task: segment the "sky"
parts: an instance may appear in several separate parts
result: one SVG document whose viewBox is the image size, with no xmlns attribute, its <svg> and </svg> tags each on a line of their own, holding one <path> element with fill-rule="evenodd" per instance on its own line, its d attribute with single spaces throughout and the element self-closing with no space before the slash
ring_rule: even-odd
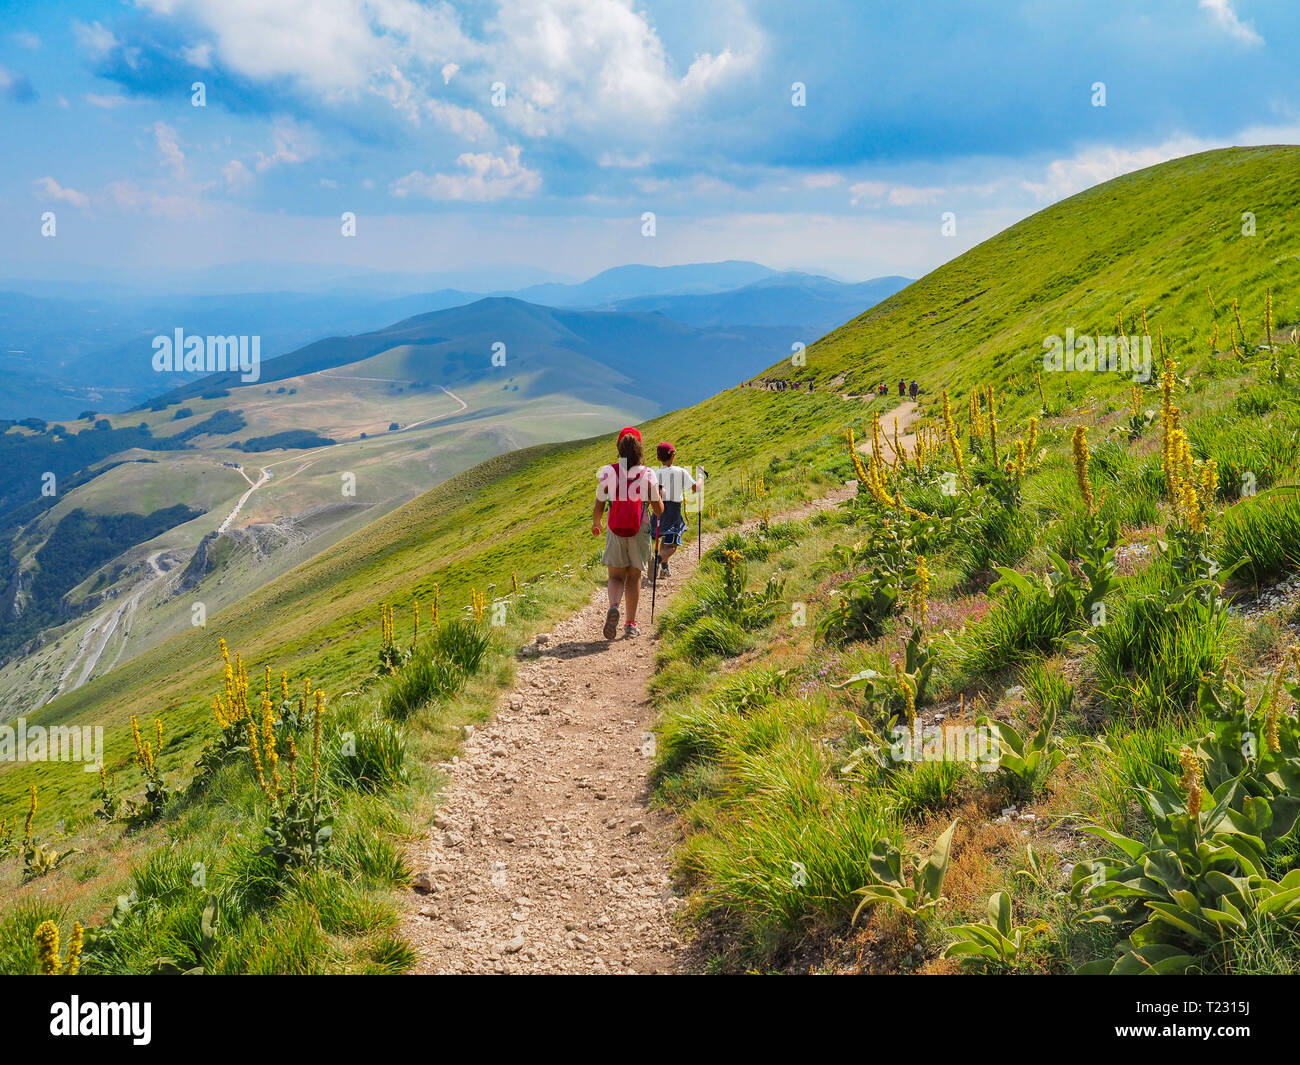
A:
<svg viewBox="0 0 1300 1065">
<path fill-rule="evenodd" d="M 1300 7 L 1291 0 L 918 0 L 904 4 L 871 0 L 517 0 L 449 3 L 424 0 L 104 0 L 39 5 L 0 1 L 0 276 L 57 279 L 174 277 L 224 264 L 277 264 L 511 279 L 588 276 L 609 266 L 743 259 L 859 280 L 886 274 L 920 275 L 1048 204 L 1121 173 L 1212 147 L 1300 141 L 1300 95 L 1294 63 Z M 54 236 L 41 233 L 46 212 L 54 212 Z"/>
</svg>

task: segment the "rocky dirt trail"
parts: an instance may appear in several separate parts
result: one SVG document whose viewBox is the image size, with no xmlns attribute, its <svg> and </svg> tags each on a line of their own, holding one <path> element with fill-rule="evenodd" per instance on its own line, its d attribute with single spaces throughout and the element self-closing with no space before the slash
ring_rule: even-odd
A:
<svg viewBox="0 0 1300 1065">
<path fill-rule="evenodd" d="M 648 695 L 658 643 L 648 625 L 650 589 L 646 586 L 638 614 L 646 635 L 607 642 L 600 635 L 607 603 L 603 587 L 582 608 L 524 651 L 513 690 L 503 694 L 495 718 L 468 736 L 461 756 L 442 766 L 450 775 L 432 833 L 408 856 L 418 873 L 405 931 L 417 954 L 417 973 L 697 973 L 706 959 L 683 938 L 673 918 L 685 901 L 672 890 L 670 852 L 678 836 L 673 815 L 650 806 L 649 772 L 654 758 L 654 716 Z M 697 565 L 693 542 L 672 560 L 672 576 L 657 589 L 662 609 Z M 853 490 L 847 487 L 780 518 L 797 518 L 837 504 Z"/>
</svg>

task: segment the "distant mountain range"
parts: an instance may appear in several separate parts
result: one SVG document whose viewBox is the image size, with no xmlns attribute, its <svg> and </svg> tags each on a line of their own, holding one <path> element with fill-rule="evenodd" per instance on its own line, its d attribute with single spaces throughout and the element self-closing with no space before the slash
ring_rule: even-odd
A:
<svg viewBox="0 0 1300 1065">
<path fill-rule="evenodd" d="M 731 385 L 786 353 L 801 336 L 782 325 L 688 325 L 660 313 L 572 309 L 542 306 L 511 297 L 487 297 L 465 305 L 414 316 L 380 330 L 350 336 L 326 338 L 262 363 L 259 384 L 264 386 L 310 374 L 340 369 L 398 348 L 403 352 L 399 363 L 388 367 L 394 378 L 455 388 L 522 373 L 529 376 L 528 394 L 563 393 L 591 402 L 608 402 L 611 390 L 646 401 L 659 412 L 692 403 Z M 193 380 L 140 406 L 184 402 L 214 391 L 240 388 L 239 373 L 224 373 Z M 504 366 L 492 365 L 494 349 L 505 359 Z"/>
<path fill-rule="evenodd" d="M 76 418 L 83 410 L 124 411 L 168 390 L 150 365 L 152 337 L 182 328 L 191 335 L 259 335 L 263 360 L 305 350 L 324 337 L 329 351 L 355 353 L 383 340 L 385 324 L 479 303 L 484 297 L 511 298 L 547 307 L 664 317 L 698 331 L 726 333 L 707 340 L 629 319 L 622 334 L 613 317 L 587 323 L 612 360 L 618 347 L 642 354 L 655 333 L 663 343 L 716 344 L 696 373 L 722 386 L 737 378 L 721 370 L 723 361 L 748 349 L 760 354 L 754 366 L 782 357 L 795 341 L 810 342 L 909 283 L 906 278 L 886 277 L 853 285 L 813 274 L 781 273 L 752 262 L 728 261 L 665 267 L 634 265 L 613 268 L 577 284 L 549 281 L 509 291 L 476 292 L 454 286 L 393 297 L 371 288 L 374 276 L 347 277 L 333 267 L 318 276 L 336 287 L 314 292 L 275 291 L 193 295 L 149 295 L 99 282 L 69 283 L 0 282 L 0 417 Z M 389 279 L 389 293 L 413 282 L 411 275 L 378 275 Z M 484 328 L 482 306 L 468 321 L 478 337 Z M 455 320 L 448 320 L 442 340 L 471 342 L 450 332 Z M 200 379 L 196 375 L 177 375 L 181 384 Z M 264 268 L 250 267 L 250 276 L 263 276 Z M 528 336 L 519 333 L 515 339 L 526 348 Z"/>
</svg>

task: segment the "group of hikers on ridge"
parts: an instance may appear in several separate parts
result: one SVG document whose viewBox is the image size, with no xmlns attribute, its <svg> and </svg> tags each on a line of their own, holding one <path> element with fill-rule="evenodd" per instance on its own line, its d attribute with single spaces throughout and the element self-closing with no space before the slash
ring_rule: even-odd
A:
<svg viewBox="0 0 1300 1065">
<path fill-rule="evenodd" d="M 904 379 L 900 379 L 898 383 L 898 396 L 903 397 L 910 396 L 914 401 L 918 396 L 920 389 L 917 381 L 913 378 L 909 387 Z M 888 387 L 885 382 L 880 382 L 874 392 L 880 397 L 885 397 L 888 393 Z"/>
<path fill-rule="evenodd" d="M 675 447 L 664 441 L 655 448 L 661 466 L 655 471 L 644 465 L 644 450 L 641 434 L 634 426 L 621 429 L 616 440 L 618 460 L 600 469 L 592 520 L 592 534 L 599 537 L 607 505 L 609 511 L 602 562 L 608 569 L 607 589 L 609 606 L 602 631 L 607 641 L 616 638 L 620 619 L 620 604 L 626 599 L 625 638 L 642 634 L 636 622 L 642 576 L 652 580 L 670 575 L 669 561 L 681 544 L 687 521 L 683 509 L 687 492 L 698 494 L 702 477 L 698 480 L 686 469 L 674 464 Z"/>
</svg>

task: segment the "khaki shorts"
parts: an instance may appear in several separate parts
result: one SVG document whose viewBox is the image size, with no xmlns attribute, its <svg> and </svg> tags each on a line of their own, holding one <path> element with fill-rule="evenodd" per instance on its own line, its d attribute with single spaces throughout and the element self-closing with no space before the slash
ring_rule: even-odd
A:
<svg viewBox="0 0 1300 1065">
<path fill-rule="evenodd" d="M 623 537 L 613 533 L 606 529 L 605 547 L 601 561 L 607 567 L 619 569 L 632 568 L 644 569 L 651 555 L 651 539 L 648 531 L 641 532 L 633 537 Z"/>
</svg>

